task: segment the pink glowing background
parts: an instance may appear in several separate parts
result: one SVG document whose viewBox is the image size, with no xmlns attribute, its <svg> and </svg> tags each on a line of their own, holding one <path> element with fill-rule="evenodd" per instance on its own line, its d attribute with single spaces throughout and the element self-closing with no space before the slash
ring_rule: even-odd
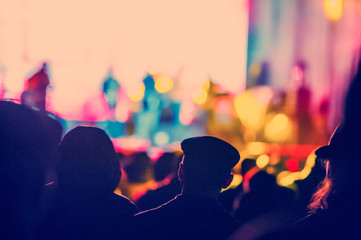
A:
<svg viewBox="0 0 361 240">
<path fill-rule="evenodd" d="M 4 97 L 19 97 L 24 88 L 24 81 L 46 60 L 49 64 L 51 87 L 48 91 L 48 110 L 58 113 L 64 118 L 73 119 L 79 118 L 86 102 L 95 101 L 101 96 L 101 86 L 109 68 L 113 69 L 115 77 L 126 90 L 136 87 L 142 80 L 147 71 L 156 71 L 172 78 L 181 84 L 184 92 L 200 85 L 210 76 L 215 83 L 220 83 L 224 89 L 237 93 L 245 88 L 248 26 L 248 0 L 199 0 L 195 1 L 187 0 L 180 1 L 154 0 L 119 1 L 115 0 L 91 1 L 73 1 L 69 0 L 59 1 L 33 0 L 0 0 L 0 64 L 3 82 L 7 91 Z"/>
</svg>

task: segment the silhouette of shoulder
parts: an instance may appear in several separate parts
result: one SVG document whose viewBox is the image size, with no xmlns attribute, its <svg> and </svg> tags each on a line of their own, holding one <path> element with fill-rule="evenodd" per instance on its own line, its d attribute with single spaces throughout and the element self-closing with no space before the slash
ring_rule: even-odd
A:
<svg viewBox="0 0 361 240">
<path fill-rule="evenodd" d="M 143 211 L 158 207 L 159 206 L 169 201 L 179 194 L 181 193 L 181 185 L 178 179 L 177 178 L 173 178 L 169 184 L 158 188 L 153 190 L 148 190 L 146 194 L 141 197 L 140 197 L 138 201 L 136 201 L 136 205 Z"/>
<path fill-rule="evenodd" d="M 178 195 L 176 198 L 161 206 L 138 214 L 135 217 L 136 226 L 144 237 L 149 237 L 152 239 L 164 239 L 168 238 L 179 239 L 223 239 L 230 235 L 239 226 L 239 222 L 229 215 L 219 204 L 217 200 L 213 199 L 190 195 Z"/>
<path fill-rule="evenodd" d="M 127 216 L 132 216 L 140 211 L 139 210 L 128 198 L 127 198 L 123 196 L 115 194 L 112 195 L 111 202 L 116 206 L 114 206 L 117 211 L 118 209 L 118 212 Z"/>
</svg>

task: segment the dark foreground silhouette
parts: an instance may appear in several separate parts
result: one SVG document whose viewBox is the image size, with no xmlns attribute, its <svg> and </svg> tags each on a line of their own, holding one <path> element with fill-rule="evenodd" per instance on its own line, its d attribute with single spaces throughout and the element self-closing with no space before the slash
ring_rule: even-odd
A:
<svg viewBox="0 0 361 240">
<path fill-rule="evenodd" d="M 47 162 L 51 157 L 50 149 L 52 148 L 50 139 L 42 125 L 42 121 L 38 112 L 24 106 L 12 102 L 0 101 L 0 187 L 0 239 L 34 239 L 36 229 L 40 216 L 40 209 L 39 205 L 42 186 L 44 182 L 46 165 Z"/>
<path fill-rule="evenodd" d="M 59 147 L 60 155 L 60 161 L 58 165 L 58 175 L 59 181 L 54 208 L 44 221 L 40 234 L 43 239 L 110 239 L 117 238 L 121 236 L 128 237 L 127 233 L 131 224 L 132 216 L 137 212 L 137 208 L 126 198 L 113 193 L 120 179 L 121 173 L 118 159 L 112 143 L 109 138 L 103 130 L 92 127 L 77 127 L 66 134 Z"/>
<path fill-rule="evenodd" d="M 182 142 L 181 145 L 184 155 L 183 159 L 179 166 L 178 175 L 182 183 L 182 193 L 169 202 L 155 209 L 143 212 L 134 217 L 135 220 L 136 238 L 142 239 L 226 239 L 240 224 L 224 210 L 217 201 L 222 187 L 228 186 L 232 179 L 231 170 L 237 163 L 240 157 L 238 152 L 234 147 L 220 139 L 213 137 L 206 136 L 187 139 Z"/>
</svg>

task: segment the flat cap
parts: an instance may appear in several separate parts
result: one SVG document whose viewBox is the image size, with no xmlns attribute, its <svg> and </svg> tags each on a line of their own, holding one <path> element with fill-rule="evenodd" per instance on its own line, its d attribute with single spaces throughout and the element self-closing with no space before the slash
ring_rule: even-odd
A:
<svg viewBox="0 0 361 240">
<path fill-rule="evenodd" d="M 339 158 L 345 157 L 350 155 L 359 154 L 359 135 L 360 133 L 358 128 L 355 128 L 345 122 L 338 125 L 331 137 L 328 144 L 317 149 L 315 152 L 318 158 L 324 158 L 328 159 Z"/>
<path fill-rule="evenodd" d="M 186 139 L 181 142 L 181 148 L 185 156 L 184 164 L 188 164 L 197 163 L 205 164 L 225 170 L 230 170 L 239 162 L 240 156 L 238 150 L 230 144 L 225 141 L 215 137 L 211 136 L 200 136 Z"/>
</svg>

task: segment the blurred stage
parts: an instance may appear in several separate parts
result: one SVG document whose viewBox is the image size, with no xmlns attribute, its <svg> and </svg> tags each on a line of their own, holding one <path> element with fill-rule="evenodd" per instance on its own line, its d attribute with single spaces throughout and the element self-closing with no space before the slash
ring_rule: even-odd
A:
<svg viewBox="0 0 361 240">
<path fill-rule="evenodd" d="M 122 1 L 108 0 L 97 3 L 86 1 L 63 1 L 55 3 L 43 0 L 0 0 L 0 97 L 17 99 L 28 96 L 28 102 L 34 102 L 40 93 L 31 89 L 30 81 L 42 67 L 43 62 L 47 63 L 45 71 L 50 81 L 44 90 L 46 109 L 60 121 L 66 131 L 80 124 L 93 125 L 103 128 L 111 137 L 117 150 L 127 153 L 146 150 L 152 155 L 158 156 L 160 152 L 176 150 L 181 139 L 198 135 L 214 135 L 229 141 L 237 147 L 243 157 L 257 158 L 259 165 L 276 174 L 290 177 L 282 185 L 307 176 L 314 163 L 313 150 L 318 146 L 326 143 L 331 131 L 340 120 L 343 98 L 353 72 L 354 64 L 358 58 L 361 32 L 357 23 L 361 20 L 361 4 L 356 0 L 332 2 L 307 0 L 298 1 L 226 0 L 222 1 L 210 0 L 171 2 L 163 0 L 149 1 Z"/>
</svg>

